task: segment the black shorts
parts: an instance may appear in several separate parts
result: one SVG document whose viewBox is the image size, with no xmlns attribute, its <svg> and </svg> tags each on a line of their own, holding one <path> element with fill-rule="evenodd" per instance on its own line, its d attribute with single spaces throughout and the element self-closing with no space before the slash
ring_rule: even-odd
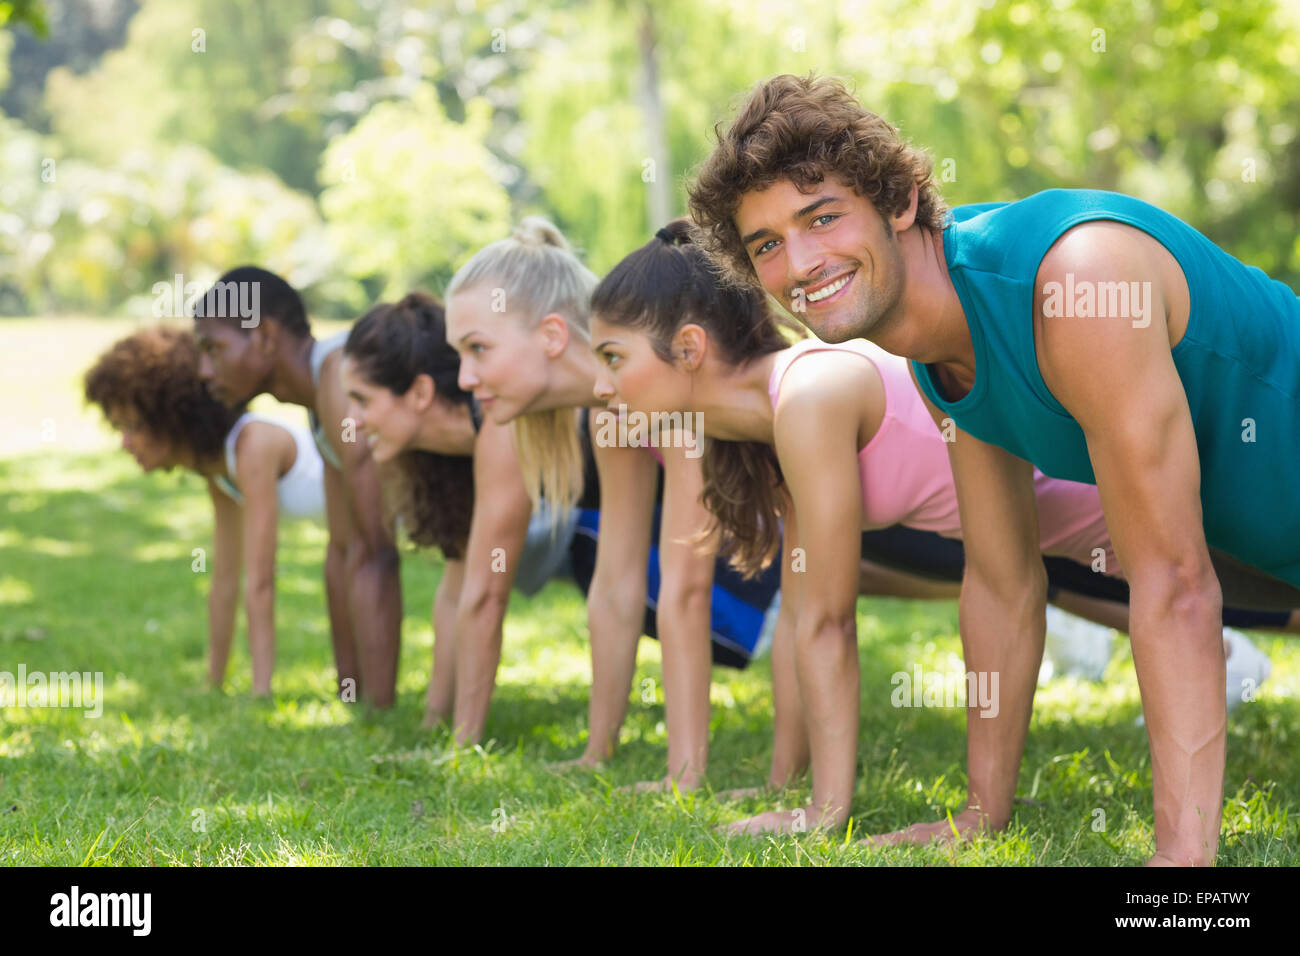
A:
<svg viewBox="0 0 1300 956">
<path fill-rule="evenodd" d="M 898 526 L 862 533 L 861 557 L 884 566 L 933 580 L 960 583 L 964 566 L 964 549 L 960 541 L 929 532 Z M 1048 577 L 1048 599 L 1052 600 L 1061 592 L 1129 604 L 1129 584 L 1121 578 L 1095 572 L 1089 567 L 1059 556 L 1044 556 L 1043 561 Z M 1223 611 L 1223 625 L 1244 628 L 1283 627 L 1289 621 L 1290 611 L 1258 611 L 1226 607 Z"/>
</svg>

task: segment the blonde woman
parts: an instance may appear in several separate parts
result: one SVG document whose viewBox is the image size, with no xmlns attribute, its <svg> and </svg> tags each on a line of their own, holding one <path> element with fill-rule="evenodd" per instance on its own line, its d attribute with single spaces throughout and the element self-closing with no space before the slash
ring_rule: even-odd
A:
<svg viewBox="0 0 1300 956">
<path fill-rule="evenodd" d="M 656 449 L 604 440 L 617 430 L 593 427 L 592 456 L 601 491 L 600 530 L 587 606 L 592 658 L 589 741 L 580 762 L 594 764 L 612 755 L 627 708 L 646 602 L 647 567 L 655 531 L 656 495 L 662 462 L 662 505 L 659 521 L 659 588 L 655 610 L 662 657 L 668 748 L 668 780 L 683 788 L 696 786 L 707 766 L 714 559 L 686 542 L 705 526 L 700 462 L 685 434 L 664 435 Z M 446 294 L 447 339 L 461 356 L 459 387 L 472 393 L 485 419 L 479 444 L 512 442 L 522 473 L 522 488 L 533 505 L 544 499 L 558 516 L 569 514 L 583 492 L 582 411 L 604 408 L 592 395 L 599 366 L 590 348 L 588 325 L 591 294 L 597 282 L 553 224 L 527 217 L 510 236 L 481 249 L 455 274 Z M 476 508 L 465 558 L 466 571 L 456 622 L 457 678 L 455 721 L 458 733 L 474 737 L 482 730 L 501 644 L 500 617 L 488 596 L 501 592 L 492 556 L 511 546 L 507 518 L 495 508 Z M 508 501 L 519 476 L 476 465 L 477 500 Z M 488 446 L 486 451 L 504 458 L 508 449 Z M 494 435 L 509 424 L 511 435 Z M 458 686 L 463 673 L 471 683 Z"/>
</svg>

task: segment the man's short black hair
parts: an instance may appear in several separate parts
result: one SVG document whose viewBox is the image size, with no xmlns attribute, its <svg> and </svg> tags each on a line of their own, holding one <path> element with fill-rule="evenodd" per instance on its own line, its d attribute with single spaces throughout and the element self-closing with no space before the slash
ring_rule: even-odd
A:
<svg viewBox="0 0 1300 956">
<path fill-rule="evenodd" d="M 197 319 L 217 318 L 236 324 L 245 334 L 262 319 L 271 319 L 296 337 L 308 337 L 311 333 L 302 299 L 294 288 L 280 276 L 256 266 L 241 266 L 228 271 L 195 304 L 193 316 Z M 256 306 L 256 317 L 247 315 L 252 305 Z"/>
</svg>

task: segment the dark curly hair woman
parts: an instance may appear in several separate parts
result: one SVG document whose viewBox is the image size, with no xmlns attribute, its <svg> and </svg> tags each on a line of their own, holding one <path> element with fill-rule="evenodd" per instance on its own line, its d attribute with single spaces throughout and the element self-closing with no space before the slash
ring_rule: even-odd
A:
<svg viewBox="0 0 1300 956">
<path fill-rule="evenodd" d="M 306 428 L 248 412 L 244 406 L 229 409 L 209 393 L 197 375 L 198 351 L 192 331 L 156 326 L 136 332 L 113 344 L 86 373 L 84 383 L 85 400 L 100 407 L 111 426 L 121 433 L 123 449 L 130 452 L 144 471 L 182 467 L 205 478 L 215 514 L 213 581 L 209 596 L 209 679 L 215 689 L 223 685 L 233 634 L 241 571 L 246 574 L 246 604 L 255 696 L 269 695 L 274 658 L 275 557 L 279 514 L 320 519 L 324 512 L 321 458 Z"/>
</svg>

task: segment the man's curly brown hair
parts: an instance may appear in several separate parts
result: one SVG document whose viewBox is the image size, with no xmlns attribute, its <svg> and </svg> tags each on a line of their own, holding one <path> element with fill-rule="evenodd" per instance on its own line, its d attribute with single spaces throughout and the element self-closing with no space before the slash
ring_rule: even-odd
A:
<svg viewBox="0 0 1300 956">
<path fill-rule="evenodd" d="M 841 80 L 809 74 L 807 78 L 786 74 L 768 80 L 753 91 L 726 133 L 715 125 L 716 147 L 699 168 L 687 194 L 691 215 L 704 232 L 701 243 L 729 279 L 758 288 L 758 280 L 733 219 L 743 196 L 786 178 L 805 191 L 832 174 L 866 198 L 883 217 L 907 209 L 913 184 L 918 188 L 917 224 L 940 230 L 948 210 L 934 181 L 932 160 L 925 152 L 907 143 L 885 119 L 863 108 Z"/>
<path fill-rule="evenodd" d="M 128 411 L 148 432 L 171 443 L 174 449 L 191 451 L 196 462 L 221 456 L 226 435 L 245 408 L 230 409 L 210 395 L 197 373 L 199 355 L 193 332 L 163 325 L 135 332 L 112 345 L 84 375 L 84 393 L 87 401 L 100 406 L 107 418 Z"/>
</svg>

